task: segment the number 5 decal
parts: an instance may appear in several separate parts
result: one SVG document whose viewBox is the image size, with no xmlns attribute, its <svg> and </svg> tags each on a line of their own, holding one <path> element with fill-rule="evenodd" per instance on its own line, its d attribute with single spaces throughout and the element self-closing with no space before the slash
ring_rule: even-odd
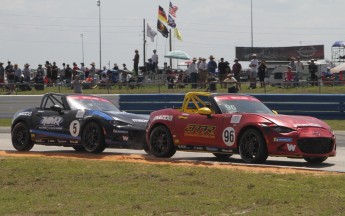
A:
<svg viewBox="0 0 345 216">
<path fill-rule="evenodd" d="M 223 141 L 227 146 L 231 146 L 234 145 L 235 139 L 235 132 L 234 128 L 230 127 L 228 127 L 224 129 L 222 137 L 223 137 Z"/>
<path fill-rule="evenodd" d="M 71 122 L 70 127 L 69 126 L 70 133 L 73 137 L 77 137 L 79 134 L 80 128 L 80 124 L 78 120 L 75 120 Z"/>
</svg>

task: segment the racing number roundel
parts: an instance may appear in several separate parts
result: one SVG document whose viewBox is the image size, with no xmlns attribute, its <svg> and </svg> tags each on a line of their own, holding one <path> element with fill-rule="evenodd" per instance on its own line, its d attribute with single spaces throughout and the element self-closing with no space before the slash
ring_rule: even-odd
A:
<svg viewBox="0 0 345 216">
<path fill-rule="evenodd" d="M 80 129 L 80 124 L 78 120 L 73 120 L 75 121 L 72 121 L 69 127 L 70 134 L 74 137 L 77 137 L 79 135 Z"/>
<path fill-rule="evenodd" d="M 225 128 L 222 135 L 223 139 L 223 141 L 227 146 L 231 146 L 234 145 L 235 139 L 235 132 L 234 128 L 230 127 L 226 127 L 228 128 Z"/>
</svg>

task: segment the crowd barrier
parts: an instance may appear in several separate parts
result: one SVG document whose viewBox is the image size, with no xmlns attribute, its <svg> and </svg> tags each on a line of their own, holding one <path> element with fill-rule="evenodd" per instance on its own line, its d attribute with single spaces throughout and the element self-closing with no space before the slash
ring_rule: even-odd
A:
<svg viewBox="0 0 345 216">
<path fill-rule="evenodd" d="M 263 102 L 271 109 L 276 111 L 281 114 L 305 115 L 312 116 L 322 119 L 345 119 L 345 94 L 262 94 L 251 94 Z M 108 99 L 124 111 L 140 114 L 148 114 L 155 110 L 166 108 L 178 108 L 182 106 L 184 94 L 142 94 L 138 95 L 130 94 L 104 94 L 106 95 L 99 95 Z M 0 118 L 11 118 L 15 112 L 23 108 L 39 106 L 42 96 L 34 95 L 30 96 L 18 95 L 7 95 L 5 96 L 0 96 Z"/>
</svg>

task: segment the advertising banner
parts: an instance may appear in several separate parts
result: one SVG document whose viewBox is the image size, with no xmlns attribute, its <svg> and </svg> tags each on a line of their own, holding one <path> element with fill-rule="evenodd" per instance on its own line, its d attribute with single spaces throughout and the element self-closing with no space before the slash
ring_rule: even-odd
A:
<svg viewBox="0 0 345 216">
<path fill-rule="evenodd" d="M 318 59 L 324 59 L 324 45 L 311 45 L 309 46 L 303 46 L 281 47 L 236 47 L 236 57 L 241 61 L 250 61 L 252 58 L 252 54 L 257 54 L 257 58 L 261 60 L 270 61 L 289 61 L 291 57 L 295 58 L 299 57 L 303 60 Z"/>
</svg>

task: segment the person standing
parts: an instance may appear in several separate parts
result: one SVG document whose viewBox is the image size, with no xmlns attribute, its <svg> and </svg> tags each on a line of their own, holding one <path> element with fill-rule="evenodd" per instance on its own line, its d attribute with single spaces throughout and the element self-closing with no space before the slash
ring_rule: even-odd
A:
<svg viewBox="0 0 345 216">
<path fill-rule="evenodd" d="M 256 87 L 257 72 L 259 64 L 257 57 L 257 55 L 256 54 L 252 54 L 252 58 L 253 58 L 250 63 L 249 67 L 251 68 L 250 79 L 250 85 L 249 89 L 255 89 Z"/>
<path fill-rule="evenodd" d="M 311 63 L 309 64 L 308 69 L 310 74 L 310 78 L 311 84 L 312 86 L 317 85 L 317 78 L 316 74 L 318 70 L 318 68 L 314 61 L 316 60 L 312 59 L 311 58 Z"/>
<path fill-rule="evenodd" d="M 208 72 L 212 74 L 214 77 L 216 72 L 217 66 L 217 64 L 214 60 L 213 54 L 212 56 L 211 54 L 209 58 L 210 60 L 208 63 Z"/>
<path fill-rule="evenodd" d="M 221 88 L 226 88 L 226 83 L 223 83 L 223 82 L 227 76 L 227 65 L 224 61 L 224 60 L 223 56 L 220 60 L 220 62 L 218 64 L 218 77 L 220 82 Z"/>
<path fill-rule="evenodd" d="M 73 66 L 72 71 L 73 71 L 72 78 L 74 81 L 75 76 L 78 75 L 79 68 L 75 62 L 73 62 Z"/>
<path fill-rule="evenodd" d="M 302 62 L 300 61 L 300 57 L 297 57 L 296 68 L 296 72 L 294 78 L 294 86 L 299 86 L 299 81 L 300 75 L 303 71 L 304 70 L 304 66 Z"/>
<path fill-rule="evenodd" d="M 36 69 L 36 74 L 41 77 L 44 77 L 44 69 L 42 68 L 42 64 L 39 64 L 37 70 Z"/>
<path fill-rule="evenodd" d="M 0 84 L 4 84 L 5 80 L 5 67 L 4 69 L 3 64 L 4 63 L 0 62 Z"/>
<path fill-rule="evenodd" d="M 135 55 L 133 60 L 134 62 L 134 75 L 137 76 L 138 74 L 139 69 L 138 64 L 139 66 L 139 57 L 140 59 L 138 50 L 135 50 Z"/>
<path fill-rule="evenodd" d="M 14 70 L 13 66 L 10 61 L 8 61 L 8 65 L 5 68 L 7 78 L 8 86 L 9 89 L 11 93 L 12 92 L 14 91 L 14 81 L 15 79 Z"/>
<path fill-rule="evenodd" d="M 45 65 L 46 71 L 46 82 L 48 86 L 49 84 L 49 87 L 52 83 L 52 66 L 49 61 L 46 61 Z"/>
<path fill-rule="evenodd" d="M 258 74 L 260 83 L 260 87 L 262 88 L 265 87 L 265 81 L 264 81 L 267 68 L 266 64 L 264 60 L 262 60 L 258 68 Z"/>
<path fill-rule="evenodd" d="M 241 88 L 240 76 L 242 69 L 242 67 L 240 63 L 239 62 L 238 58 L 235 58 L 234 62 L 235 62 L 232 67 L 232 72 L 234 73 L 234 77 L 237 81 L 237 84 L 239 91 Z"/>
<path fill-rule="evenodd" d="M 24 77 L 24 82 L 30 82 L 31 78 L 30 77 L 30 71 L 29 66 L 30 66 L 27 62 L 24 66 L 24 68 L 22 72 Z"/>
<path fill-rule="evenodd" d="M 292 70 L 292 71 L 296 71 L 296 67 L 295 58 L 292 56 L 290 59 L 289 67 L 290 66 Z"/>
<path fill-rule="evenodd" d="M 293 79 L 293 74 L 292 67 L 290 65 L 287 67 L 287 71 L 284 72 L 285 76 L 285 81 L 284 85 L 285 83 L 284 87 L 287 88 L 288 88 L 294 85 L 292 85 Z"/>
<path fill-rule="evenodd" d="M 75 79 L 73 80 L 72 84 L 74 91 L 74 93 L 81 94 L 82 94 L 82 83 L 80 79 L 79 75 L 75 75 Z"/>
<path fill-rule="evenodd" d="M 199 65 L 199 78 L 200 88 L 206 88 L 207 75 L 208 75 L 206 59 L 204 58 L 202 58 L 202 62 Z"/>
<path fill-rule="evenodd" d="M 158 68 L 158 62 L 159 58 L 157 52 L 156 54 L 156 50 L 153 50 L 153 54 L 151 58 L 152 62 L 152 68 L 153 72 L 156 72 Z"/>
<path fill-rule="evenodd" d="M 81 65 L 79 70 L 82 71 L 82 75 L 78 78 L 81 80 L 84 80 L 85 79 L 85 75 L 86 69 L 84 63 L 83 62 L 79 64 Z"/>
<path fill-rule="evenodd" d="M 14 73 L 15 77 L 14 78 L 14 82 L 16 83 L 20 82 L 21 74 L 22 76 L 22 71 L 18 66 L 18 64 L 15 64 L 14 67 Z"/>
<path fill-rule="evenodd" d="M 89 71 L 88 77 L 92 78 L 91 79 L 91 83 L 94 84 L 95 82 L 94 81 L 94 77 L 96 73 L 95 63 L 93 62 L 89 65 L 91 65 L 91 67 Z"/>
<path fill-rule="evenodd" d="M 72 70 L 69 65 L 68 63 L 66 66 L 64 75 L 66 80 L 66 85 L 69 86 L 70 86 L 72 77 Z"/>
<path fill-rule="evenodd" d="M 52 75 L 51 79 L 53 84 L 56 84 L 58 76 L 59 70 L 59 69 L 56 64 L 56 62 L 53 62 L 52 69 Z"/>
<path fill-rule="evenodd" d="M 62 69 L 59 69 L 59 74 L 60 78 L 59 76 L 59 82 L 63 82 L 65 79 L 64 75 L 66 67 L 66 64 L 64 63 L 62 63 Z"/>
<path fill-rule="evenodd" d="M 198 70 L 196 64 L 197 59 L 193 57 L 192 62 L 189 66 L 188 70 L 190 74 L 191 80 L 191 87 L 192 89 L 196 89 L 197 88 L 198 76 Z"/>
</svg>

